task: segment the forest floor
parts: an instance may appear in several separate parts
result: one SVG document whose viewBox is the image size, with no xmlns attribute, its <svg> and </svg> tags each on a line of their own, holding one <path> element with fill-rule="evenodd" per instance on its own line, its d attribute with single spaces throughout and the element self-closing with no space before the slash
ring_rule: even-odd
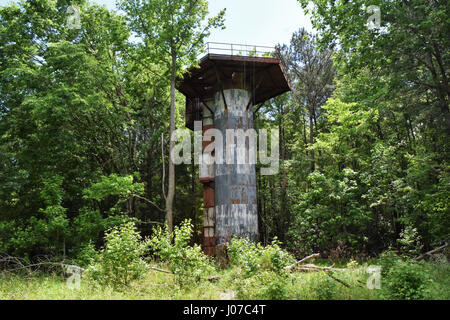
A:
<svg viewBox="0 0 450 320">
<path fill-rule="evenodd" d="M 211 300 L 256 299 L 261 298 L 260 292 L 268 289 L 250 282 L 240 286 L 233 285 L 233 269 L 224 269 L 219 274 L 219 279 L 212 281 L 204 280 L 188 286 L 179 286 L 173 275 L 150 270 L 141 279 L 133 281 L 130 285 L 119 289 L 106 286 L 97 286 L 81 278 L 79 289 L 69 288 L 67 279 L 64 275 L 55 273 L 50 274 L 42 273 L 29 276 L 6 273 L 0 273 L 0 300 L 42 300 L 175 300 Z M 381 279 L 381 289 L 368 289 L 366 282 L 369 275 L 365 274 L 367 269 L 360 266 L 347 269 L 343 272 L 336 272 L 331 275 L 345 283 L 337 281 L 324 272 L 292 272 L 288 280 L 282 284 L 284 288 L 274 288 L 282 293 L 279 297 L 286 300 L 367 300 L 388 299 L 384 287 L 383 279 Z M 423 288 L 423 299 L 450 300 L 450 269 L 448 264 L 427 264 L 426 267 L 430 276 L 430 280 L 426 288 Z"/>
</svg>

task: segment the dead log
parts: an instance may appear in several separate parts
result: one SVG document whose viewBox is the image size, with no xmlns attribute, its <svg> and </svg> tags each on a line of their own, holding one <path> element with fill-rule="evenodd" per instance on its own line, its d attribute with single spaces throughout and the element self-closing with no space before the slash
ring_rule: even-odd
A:
<svg viewBox="0 0 450 320">
<path fill-rule="evenodd" d="M 447 241 L 445 244 L 439 247 L 425 253 L 417 257 L 413 258 L 413 260 L 418 261 L 424 258 L 428 255 L 430 255 L 431 256 L 432 254 L 445 248 L 449 245 L 448 244 Z"/>
<path fill-rule="evenodd" d="M 151 266 L 150 265 L 149 269 L 164 273 L 169 274 L 174 274 L 170 271 L 169 271 L 155 267 Z"/>
<path fill-rule="evenodd" d="M 300 271 L 306 272 L 321 271 L 332 271 L 343 272 L 347 270 L 345 269 L 329 267 L 322 267 L 312 264 L 308 264 L 306 265 L 300 266 L 295 270 Z"/>
<path fill-rule="evenodd" d="M 208 281 L 213 282 L 220 280 L 222 277 L 223 276 L 209 276 L 207 279 Z"/>
<path fill-rule="evenodd" d="M 290 270 L 294 268 L 298 265 L 308 260 L 313 258 L 320 257 L 320 253 L 316 253 L 302 259 L 298 261 L 292 265 L 288 266 L 285 267 L 285 270 Z"/>
<path fill-rule="evenodd" d="M 72 267 L 76 268 L 82 271 L 85 271 L 85 269 L 78 266 L 72 265 L 56 262 L 39 262 L 41 263 L 37 263 L 24 266 L 20 267 L 11 270 L 9 271 L 14 271 L 22 269 L 26 269 L 35 267 L 46 266 L 46 265 L 51 266 L 56 266 L 64 268 L 67 268 L 65 269 Z"/>
<path fill-rule="evenodd" d="M 164 273 L 168 274 L 172 274 L 173 276 L 173 272 L 166 270 L 151 266 L 150 265 L 149 269 Z M 221 276 L 216 275 L 214 276 L 208 276 L 207 279 L 208 281 L 212 281 L 211 282 L 220 280 L 223 277 Z"/>
<path fill-rule="evenodd" d="M 351 288 L 351 286 L 342 280 L 333 276 L 330 272 L 327 272 L 327 275 L 334 280 L 340 283 L 346 287 L 349 288 Z"/>
<path fill-rule="evenodd" d="M 21 270 L 25 270 L 30 274 L 32 274 L 33 269 L 39 269 L 39 267 L 44 266 L 55 266 L 60 267 L 64 269 L 75 268 L 81 271 L 85 271 L 86 270 L 78 266 L 67 264 L 60 262 L 54 262 L 48 261 L 42 262 L 26 265 L 24 263 L 20 262 L 20 259 L 16 258 L 15 259 L 11 259 L 11 257 L 7 257 L 6 259 L 4 258 L 0 260 L 0 262 L 8 262 L 8 260 L 18 265 L 17 267 L 6 269 L 6 271 L 11 272 L 13 272 Z"/>
</svg>

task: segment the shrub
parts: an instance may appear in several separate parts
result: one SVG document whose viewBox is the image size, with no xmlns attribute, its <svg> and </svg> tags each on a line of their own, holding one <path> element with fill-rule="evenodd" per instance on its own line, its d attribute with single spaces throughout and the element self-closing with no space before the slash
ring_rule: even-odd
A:
<svg viewBox="0 0 450 320">
<path fill-rule="evenodd" d="M 392 267 L 394 267 L 397 263 L 401 261 L 401 259 L 395 252 L 391 251 L 386 251 L 382 253 L 381 253 L 378 258 L 377 265 L 381 266 L 381 273 L 382 277 L 386 277 Z"/>
<path fill-rule="evenodd" d="M 446 256 L 442 256 L 441 260 L 430 262 L 425 262 L 425 265 L 430 276 L 433 280 L 427 291 L 426 299 L 439 300 L 450 300 L 450 290 L 447 288 L 450 288 L 450 265 L 447 260 Z"/>
<path fill-rule="evenodd" d="M 420 253 L 423 247 L 421 243 L 421 238 L 416 228 L 410 226 L 406 226 L 400 234 L 400 239 L 397 239 L 398 244 L 399 243 L 402 253 L 411 257 L 416 256 Z"/>
<path fill-rule="evenodd" d="M 287 274 L 281 274 L 271 271 L 262 271 L 249 278 L 235 280 L 234 285 L 237 296 L 238 299 L 253 300 L 284 300 L 288 298 L 288 290 L 287 290 L 289 278 Z"/>
<path fill-rule="evenodd" d="M 352 259 L 347 263 L 346 267 L 349 269 L 357 269 L 359 265 L 358 266 L 358 262 Z"/>
<path fill-rule="evenodd" d="M 95 249 L 95 247 L 91 240 L 85 244 L 80 247 L 76 256 L 75 262 L 81 267 L 88 267 L 95 264 L 99 261 L 99 254 Z"/>
<path fill-rule="evenodd" d="M 333 280 L 323 272 L 318 272 L 317 274 L 313 275 L 311 280 L 310 287 L 315 299 L 320 300 L 331 300 L 336 298 L 337 285 L 335 281 Z"/>
<path fill-rule="evenodd" d="M 166 225 L 165 228 L 157 227 L 154 231 L 154 235 L 148 242 L 149 248 L 153 250 L 155 255 L 164 262 L 168 263 L 170 271 L 174 273 L 178 283 L 182 286 L 190 284 L 201 279 L 215 270 L 212 262 L 202 251 L 200 245 L 188 246 L 192 235 L 193 227 L 190 220 L 185 220 L 180 227 L 175 226 L 173 233 L 169 232 Z"/>
<path fill-rule="evenodd" d="M 233 274 L 234 278 L 232 284 L 235 288 L 238 298 L 243 299 L 267 299 L 272 300 L 283 299 L 287 299 L 288 293 L 287 289 L 290 275 L 283 269 L 294 261 L 293 257 L 281 248 L 277 238 L 269 245 L 264 247 L 260 244 L 256 244 L 244 238 L 233 238 L 228 247 L 228 255 L 230 258 L 231 266 L 234 267 Z"/>
<path fill-rule="evenodd" d="M 106 232 L 105 239 L 105 247 L 100 254 L 99 262 L 90 266 L 87 271 L 90 278 L 103 284 L 110 284 L 116 287 L 127 285 L 133 280 L 139 278 L 144 272 L 146 267 L 145 262 L 140 258 L 144 253 L 146 248 L 145 244 L 141 241 L 141 237 L 132 221 L 121 226 L 110 229 Z"/>
<path fill-rule="evenodd" d="M 390 268 L 385 278 L 382 279 L 382 285 L 384 282 L 385 289 L 384 294 L 388 299 L 405 300 L 414 300 L 423 299 L 426 294 L 426 288 L 430 280 L 430 278 L 421 265 L 410 261 L 403 261 L 399 260 Z"/>
<path fill-rule="evenodd" d="M 249 277 L 255 274 L 259 270 L 272 271 L 278 273 L 284 273 L 284 268 L 288 265 L 294 262 L 294 258 L 280 247 L 280 242 L 275 238 L 270 245 L 263 247 L 260 243 L 256 244 L 245 238 L 233 238 L 228 247 L 228 255 L 230 258 L 231 265 L 241 268 L 245 276 Z"/>
<path fill-rule="evenodd" d="M 286 266 L 290 265 L 295 262 L 295 259 L 287 252 L 280 247 L 281 243 L 275 238 L 270 245 L 267 245 L 262 251 L 262 256 L 260 261 L 260 265 L 262 269 L 269 270 L 273 271 L 279 274 L 284 273 Z"/>
<path fill-rule="evenodd" d="M 240 267 L 245 277 L 250 277 L 255 274 L 258 270 L 260 254 L 261 253 L 258 249 L 256 245 L 245 238 L 233 238 L 229 245 L 227 249 L 228 257 L 229 255 L 231 265 Z"/>
</svg>

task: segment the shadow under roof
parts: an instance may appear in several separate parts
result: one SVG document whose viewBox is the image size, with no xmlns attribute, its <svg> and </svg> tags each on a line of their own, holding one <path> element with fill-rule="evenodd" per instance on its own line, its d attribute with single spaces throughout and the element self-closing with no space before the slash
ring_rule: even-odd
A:
<svg viewBox="0 0 450 320">
<path fill-rule="evenodd" d="M 279 59 L 270 57 L 255 57 L 213 54 L 208 54 L 199 61 L 199 68 L 192 68 L 186 73 L 185 77 L 178 82 L 177 89 L 189 99 L 198 98 L 205 100 L 212 98 L 213 94 L 222 88 L 227 89 L 238 87 L 246 87 L 253 92 L 253 104 L 256 105 L 290 90 L 290 86 Z M 234 82 L 237 73 L 241 73 L 241 78 L 237 80 L 241 83 Z"/>
<path fill-rule="evenodd" d="M 186 96 L 186 125 L 191 129 L 193 120 L 200 120 L 197 115 L 193 116 L 194 112 L 198 114 L 199 110 L 193 110 L 193 101 L 205 102 L 213 98 L 214 94 L 221 90 L 236 88 L 241 88 L 249 90 L 252 95 L 252 104 L 256 105 L 291 90 L 289 82 L 284 72 L 284 68 L 279 59 L 271 57 L 265 57 L 212 54 L 208 54 L 199 61 L 199 66 L 190 68 L 183 78 L 177 82 L 177 89 Z"/>
</svg>

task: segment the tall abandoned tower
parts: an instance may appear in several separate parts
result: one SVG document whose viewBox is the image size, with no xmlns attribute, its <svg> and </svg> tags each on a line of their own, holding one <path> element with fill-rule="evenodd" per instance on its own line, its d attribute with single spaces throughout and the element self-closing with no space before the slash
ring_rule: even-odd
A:
<svg viewBox="0 0 450 320">
<path fill-rule="evenodd" d="M 184 78 L 178 83 L 178 90 L 186 96 L 186 126 L 192 130 L 203 130 L 203 149 L 211 152 L 213 162 L 200 166 L 200 181 L 203 185 L 204 199 L 204 231 L 203 250 L 210 255 L 214 255 L 216 246 L 225 244 L 234 236 L 247 237 L 254 241 L 258 241 L 258 219 L 255 162 L 249 158 L 256 155 L 256 151 L 250 145 L 250 139 L 244 138 L 244 157 L 239 149 L 233 149 L 248 129 L 253 129 L 254 107 L 291 89 L 279 59 L 271 57 L 259 57 L 258 53 L 267 52 L 265 47 L 246 46 L 215 43 L 209 43 L 208 54 L 199 61 L 199 68 L 191 68 Z M 246 160 L 245 164 L 237 161 L 243 156 Z M 222 134 L 217 136 L 211 128 Z M 243 46 L 252 50 L 242 50 Z M 227 154 L 227 149 L 232 151 Z M 230 132 L 235 134 L 230 136 Z"/>
</svg>

